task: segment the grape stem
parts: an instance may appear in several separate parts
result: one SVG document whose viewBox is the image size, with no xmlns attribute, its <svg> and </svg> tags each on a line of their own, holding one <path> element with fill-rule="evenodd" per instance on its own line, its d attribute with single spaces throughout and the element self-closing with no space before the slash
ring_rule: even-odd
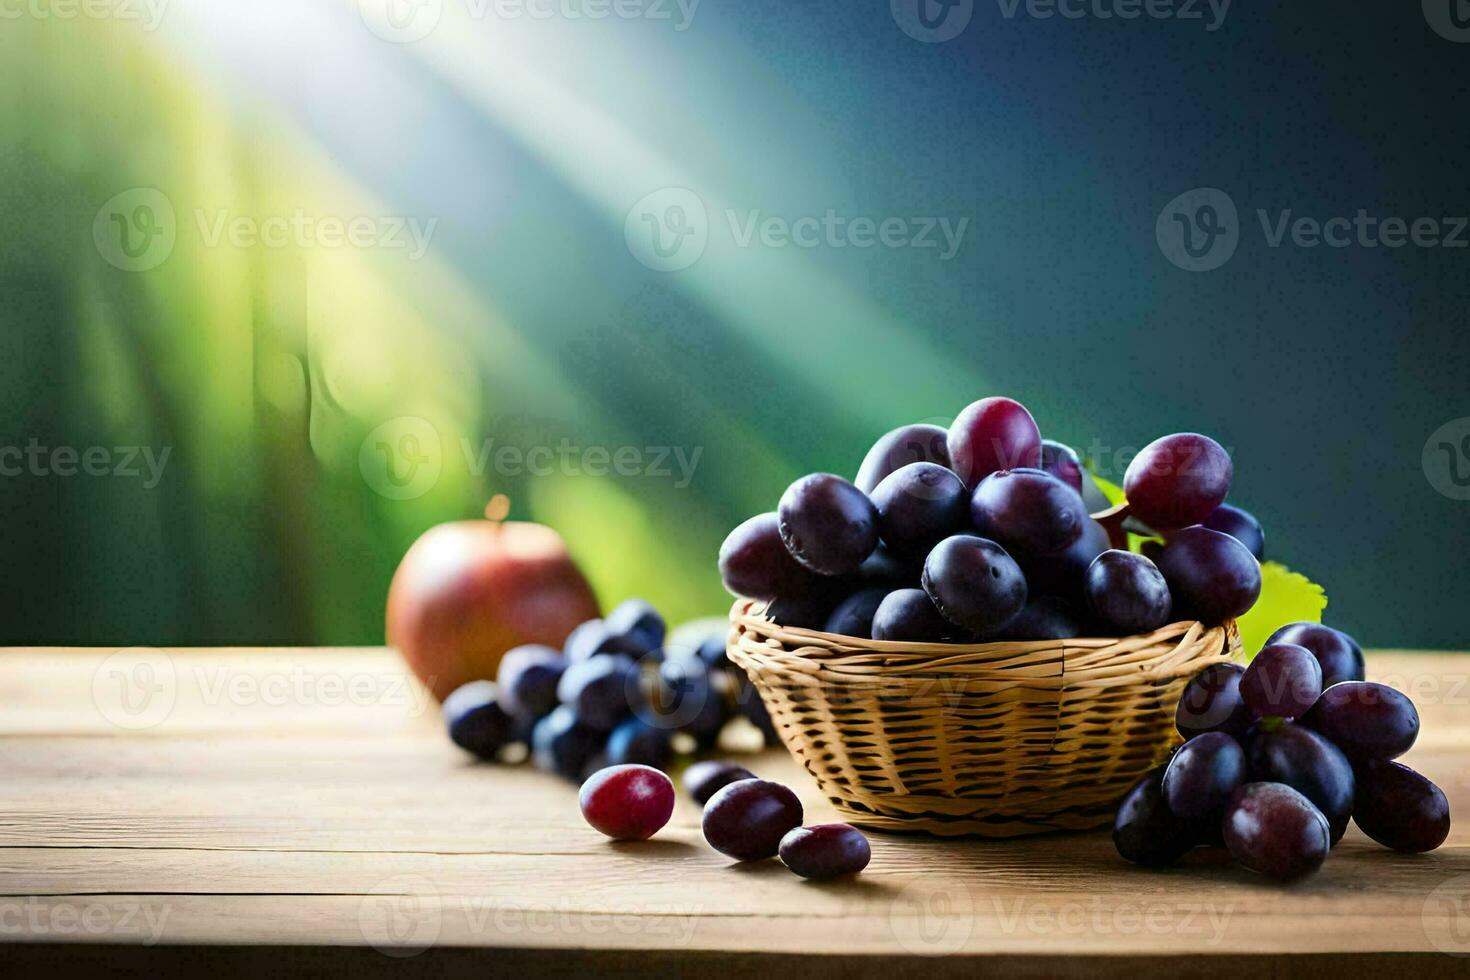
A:
<svg viewBox="0 0 1470 980">
<path fill-rule="evenodd" d="M 1108 535 L 1110 544 L 1113 548 L 1121 550 L 1128 550 L 1128 541 L 1127 532 L 1123 525 L 1132 512 L 1126 500 L 1105 510 L 1094 513 L 1090 516 L 1104 527 Z"/>
</svg>

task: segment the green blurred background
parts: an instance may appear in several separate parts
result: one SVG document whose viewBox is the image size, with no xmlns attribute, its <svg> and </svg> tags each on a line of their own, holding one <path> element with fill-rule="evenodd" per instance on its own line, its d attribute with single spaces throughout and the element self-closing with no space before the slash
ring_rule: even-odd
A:
<svg viewBox="0 0 1470 980">
<path fill-rule="evenodd" d="M 492 493 L 564 533 L 605 603 L 642 593 L 677 620 L 726 610 L 713 559 L 724 533 L 806 471 L 852 472 L 875 436 L 907 420 L 946 421 L 974 397 L 1005 393 L 1028 403 L 1047 435 L 1073 443 L 1116 480 L 1134 448 L 1167 431 L 1208 431 L 1236 456 L 1236 500 L 1266 523 L 1269 553 L 1323 584 L 1332 600 L 1326 618 L 1375 646 L 1465 647 L 1458 602 L 1470 533 L 1470 507 L 1424 458 L 1432 432 L 1470 436 L 1466 253 L 1448 248 L 1271 248 L 1253 213 L 1451 215 L 1470 212 L 1462 157 L 1470 122 L 1423 94 L 1459 90 L 1470 48 L 1434 34 L 1417 10 L 1237 10 L 1222 25 L 1014 20 L 981 3 L 966 31 L 940 44 L 905 33 L 899 4 L 767 1 L 633 4 L 638 16 L 597 16 L 598 5 L 556 3 L 551 17 L 498 14 L 481 2 L 120 0 L 107 16 L 62 16 L 41 0 L 0 21 L 0 284 L 0 451 L 7 548 L 0 643 L 127 644 L 380 643 L 386 583 L 408 544 L 434 522 L 476 515 Z M 1240 250 L 1221 269 L 1193 274 L 1168 263 L 1154 223 L 1169 198 L 1195 187 L 1224 187 L 1240 208 Z M 903 235 L 875 244 L 829 216 L 895 223 Z M 801 244 L 759 227 L 770 217 L 822 229 Z M 692 250 L 653 251 L 652 227 Z"/>
</svg>

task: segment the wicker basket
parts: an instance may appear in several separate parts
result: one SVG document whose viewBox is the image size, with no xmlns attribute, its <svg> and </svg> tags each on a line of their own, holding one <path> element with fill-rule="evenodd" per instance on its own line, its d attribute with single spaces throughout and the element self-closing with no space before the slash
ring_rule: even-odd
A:
<svg viewBox="0 0 1470 980">
<path fill-rule="evenodd" d="M 1146 771 L 1162 762 L 1178 742 L 1173 723 L 1174 709 L 1186 680 L 1205 666 L 1234 658 L 1241 646 L 1234 622 L 1211 628 L 1185 621 L 1130 638 L 951 645 L 873 641 L 780 626 L 763 617 L 763 603 L 740 599 L 730 611 L 729 657 L 749 674 L 788 750 L 804 765 L 833 804 L 853 823 L 884 830 L 995 837 L 1095 828 L 1110 823 L 1122 794 Z"/>
</svg>

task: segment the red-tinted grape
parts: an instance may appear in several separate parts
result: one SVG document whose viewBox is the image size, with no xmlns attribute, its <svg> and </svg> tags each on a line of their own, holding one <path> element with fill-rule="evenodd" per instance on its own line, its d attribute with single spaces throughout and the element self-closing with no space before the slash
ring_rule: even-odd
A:
<svg viewBox="0 0 1470 980">
<path fill-rule="evenodd" d="M 820 473 L 806 476 L 794 482 L 782 496 L 778 510 L 781 537 L 791 555 L 805 567 L 821 575 L 834 576 L 854 572 L 873 551 L 879 540 L 877 512 L 871 500 L 851 483 L 833 474 Z"/>
<path fill-rule="evenodd" d="M 1149 444 L 1132 461 L 1125 472 L 1124 489 L 1132 514 L 1157 530 L 1180 528 L 1201 523 L 1223 502 L 1229 490 L 1233 474 L 1233 465 L 1226 451 L 1212 439 L 1195 433 L 1182 433 L 1163 437 Z"/>
<path fill-rule="evenodd" d="M 1280 642 L 1297 644 L 1309 650 L 1317 659 L 1322 671 L 1324 689 L 1342 681 L 1362 681 L 1365 677 L 1365 665 L 1361 650 L 1353 640 L 1342 632 L 1318 623 L 1298 622 L 1279 628 L 1267 641 L 1268 645 Z"/>
<path fill-rule="evenodd" d="M 1153 631 L 1171 621 L 1172 601 L 1166 580 L 1153 562 L 1141 555 L 1119 550 L 1108 550 L 1099 555 L 1088 568 L 1084 580 L 1084 593 L 1095 617 L 1119 635 L 1125 636 Z"/>
<path fill-rule="evenodd" d="M 574 780 L 581 776 L 588 761 L 602 747 L 606 736 L 581 724 L 570 707 L 563 704 L 536 723 L 532 733 L 532 760 L 538 768 Z"/>
<path fill-rule="evenodd" d="M 682 780 L 685 791 L 702 807 L 721 788 L 739 780 L 755 778 L 753 773 L 734 763 L 721 760 L 709 760 L 692 764 L 684 772 Z"/>
<path fill-rule="evenodd" d="M 1081 598 L 1085 573 L 1097 556 L 1111 547 L 1106 529 L 1096 521 L 1089 519 L 1077 540 L 1063 550 L 1047 555 L 1021 555 L 1017 558 L 1026 574 L 1029 586 L 1034 592 Z"/>
<path fill-rule="evenodd" d="M 673 785 L 664 773 L 645 765 L 614 765 L 596 772 L 581 787 L 579 801 L 582 815 L 593 828 L 614 840 L 646 840 L 666 825 L 673 811 L 675 800 Z"/>
<path fill-rule="evenodd" d="M 1354 791 L 1354 775 L 1349 761 L 1337 748 L 1319 734 L 1300 725 L 1286 723 L 1277 728 L 1258 731 L 1251 740 L 1248 763 L 1252 780 L 1283 783 L 1302 793 L 1321 811 L 1328 821 L 1331 841 L 1335 844 L 1343 835 L 1353 809 Z"/>
<path fill-rule="evenodd" d="M 970 518 L 979 532 L 1018 554 L 1050 554 L 1066 548 L 1080 537 L 1089 519 L 1081 497 L 1058 479 L 1038 469 L 1017 469 L 996 472 L 984 478 L 975 490 L 970 503 Z"/>
<path fill-rule="evenodd" d="M 580 723 L 593 730 L 607 732 L 640 704 L 637 666 L 631 658 L 621 654 L 598 654 L 587 660 L 570 664 L 559 681 L 557 692 L 562 705 L 571 707 Z"/>
<path fill-rule="evenodd" d="M 1027 585 L 1021 569 L 1006 551 L 995 542 L 972 535 L 955 535 L 938 544 L 926 560 L 923 576 L 924 590 L 945 619 L 968 630 L 982 634 L 999 630 L 1020 612 L 1027 600 Z"/>
<path fill-rule="evenodd" d="M 1254 720 L 1253 715 L 1240 696 L 1239 685 L 1245 669 L 1236 663 L 1218 663 L 1207 667 L 1194 676 L 1186 686 L 1176 710 L 1176 727 L 1182 737 L 1188 740 L 1207 732 L 1217 731 L 1226 733 L 1239 740 L 1245 737 Z"/>
<path fill-rule="evenodd" d="M 879 530 L 883 543 L 897 555 L 923 556 L 941 540 L 966 528 L 969 517 L 969 496 L 963 483 L 952 471 L 936 464 L 920 462 L 908 465 L 887 476 L 872 493 L 872 501 L 877 510 Z"/>
<path fill-rule="evenodd" d="M 498 668 L 497 681 L 505 707 L 512 714 L 523 717 L 539 717 L 548 713 L 558 705 L 557 685 L 568 663 L 560 651 L 541 645 L 527 645 L 511 649 L 503 657 Z"/>
<path fill-rule="evenodd" d="M 1450 828 L 1449 805 L 1444 793 L 1432 782 L 1413 770 L 1398 763 L 1380 760 L 1368 760 L 1357 769 L 1357 794 L 1352 816 L 1362 831 L 1381 845 L 1403 852 L 1420 853 L 1436 849 L 1447 839 Z"/>
<path fill-rule="evenodd" d="M 1157 565 L 1168 583 L 1175 600 L 1176 615 L 1186 613 L 1210 625 L 1218 624 L 1247 612 L 1258 598 L 1261 587 L 1260 565 L 1245 546 L 1231 537 L 1202 527 L 1190 527 L 1177 532 L 1159 554 Z"/>
<path fill-rule="evenodd" d="M 1234 859 L 1248 869 L 1280 881 L 1292 881 L 1314 873 L 1324 861 L 1330 848 L 1330 834 L 1327 819 L 1303 794 L 1281 783 L 1253 781 L 1238 789 L 1226 809 L 1223 824 L 1225 844 Z"/>
<path fill-rule="evenodd" d="M 1310 709 L 1322 692 L 1322 673 L 1316 658 L 1305 648 L 1289 643 L 1276 643 L 1263 648 L 1251 662 L 1240 682 L 1240 694 L 1247 706 L 1260 718 L 1280 717 L 1293 718 L 1302 716 Z"/>
<path fill-rule="evenodd" d="M 890 474 L 912 463 L 921 462 L 933 463 L 946 467 L 950 465 L 946 430 L 936 425 L 926 424 L 913 424 L 900 427 L 887 433 L 876 442 L 864 458 L 854 482 L 859 489 L 869 494 Z"/>
<path fill-rule="evenodd" d="M 1379 683 L 1350 681 L 1336 684 L 1326 690 L 1300 721 L 1319 732 L 1355 761 L 1370 759 L 1393 759 L 1407 751 L 1417 738 L 1420 723 L 1418 713 L 1410 699 L 1395 690 Z"/>
<path fill-rule="evenodd" d="M 1264 561 L 1264 532 L 1258 520 L 1248 512 L 1228 504 L 1222 504 L 1200 523 L 1206 528 L 1230 535 L 1247 547 L 1258 561 Z"/>
<path fill-rule="evenodd" d="M 461 748 L 481 758 L 493 759 L 501 748 L 513 740 L 516 729 L 515 720 L 502 704 L 496 685 L 484 680 L 471 682 L 454 690 L 442 703 L 442 712 L 451 740 Z"/>
<path fill-rule="evenodd" d="M 702 820 L 703 834 L 710 845 L 720 852 L 740 861 L 758 860 L 775 856 L 785 834 L 802 823 L 803 809 L 796 795 L 783 785 L 761 779 L 747 779 L 730 783 L 717 791 L 705 805 Z"/>
<path fill-rule="evenodd" d="M 1057 478 L 1069 486 L 1080 495 L 1083 490 L 1083 472 L 1080 459 L 1075 451 L 1068 446 L 1052 440 L 1043 440 L 1041 446 L 1041 462 L 1039 468 Z"/>
<path fill-rule="evenodd" d="M 1031 598 L 1019 613 L 1008 622 L 1002 632 L 1004 639 L 1022 641 L 1069 639 L 1083 635 L 1082 617 L 1073 605 L 1060 597 L 1043 595 Z"/>
<path fill-rule="evenodd" d="M 797 594 L 814 585 L 817 576 L 799 564 L 791 555 L 781 538 L 778 515 L 772 511 L 752 517 L 733 529 L 722 544 L 719 555 L 719 568 L 725 588 L 734 595 L 765 600 L 788 594 Z"/>
<path fill-rule="evenodd" d="M 1124 859 L 1136 864 L 1153 867 L 1172 864 L 1196 845 L 1198 834 L 1196 826 L 1174 814 L 1162 798 L 1161 783 L 1164 769 L 1160 767 L 1148 773 L 1124 796 L 1115 819 L 1112 836 L 1117 851 Z"/>
<path fill-rule="evenodd" d="M 783 863 L 796 874 L 807 879 L 824 880 L 858 873 L 868 865 L 871 855 L 870 846 L 865 836 L 853 826 L 838 823 L 794 828 L 783 837 L 779 846 L 779 855 Z"/>
<path fill-rule="evenodd" d="M 886 595 L 875 611 L 871 628 L 871 638 L 877 640 L 924 642 L 942 642 L 953 637 L 958 632 L 957 628 L 942 616 L 926 592 L 921 589 L 900 589 Z"/>
<path fill-rule="evenodd" d="M 1211 732 L 1195 737 L 1178 749 L 1168 764 L 1162 780 L 1162 792 L 1169 809 L 1177 816 L 1190 822 L 1214 818 L 1220 814 L 1234 792 L 1246 780 L 1246 762 L 1243 750 L 1237 740 L 1222 732 Z"/>
<path fill-rule="evenodd" d="M 877 609 L 890 590 L 884 586 L 864 588 L 854 593 L 838 605 L 828 618 L 823 627 L 824 632 L 865 639 L 871 637 L 873 619 Z"/>
<path fill-rule="evenodd" d="M 961 412 L 948 431 L 947 444 L 952 468 L 970 488 L 976 487 L 983 478 L 998 470 L 1041 466 L 1041 439 L 1035 420 L 1023 406 L 1009 398 L 991 397 L 974 402 Z"/>
</svg>

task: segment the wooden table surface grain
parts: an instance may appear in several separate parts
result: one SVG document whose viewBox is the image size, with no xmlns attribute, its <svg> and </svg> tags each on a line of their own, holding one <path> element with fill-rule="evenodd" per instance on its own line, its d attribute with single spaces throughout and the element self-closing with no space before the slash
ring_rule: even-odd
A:
<svg viewBox="0 0 1470 980">
<path fill-rule="evenodd" d="M 819 885 L 796 878 L 775 861 L 735 865 L 702 842 L 696 807 L 682 795 L 671 824 L 649 843 L 611 843 L 581 821 L 574 786 L 524 766 L 474 765 L 444 738 L 436 707 L 387 649 L 16 649 L 0 651 L 0 966 L 7 975 L 72 966 L 111 975 L 151 975 L 171 967 L 242 976 L 293 969 L 359 978 L 416 970 L 439 976 L 706 973 L 746 976 L 800 969 L 805 977 L 901 972 L 934 975 L 1236 976 L 1259 969 L 1279 975 L 1402 974 L 1470 977 L 1470 834 L 1462 820 L 1439 851 L 1412 857 L 1385 851 L 1352 827 L 1318 876 L 1290 888 L 1272 886 L 1205 850 L 1166 871 L 1142 871 L 1119 860 L 1105 831 L 996 842 L 872 834 L 873 863 L 854 880 Z M 1420 740 L 1405 759 L 1443 787 L 1458 818 L 1470 807 L 1470 654 L 1371 653 L 1369 673 L 1414 696 L 1424 720 Z M 837 819 L 810 779 L 780 750 L 744 757 L 747 766 L 798 791 L 811 823 Z"/>
</svg>

